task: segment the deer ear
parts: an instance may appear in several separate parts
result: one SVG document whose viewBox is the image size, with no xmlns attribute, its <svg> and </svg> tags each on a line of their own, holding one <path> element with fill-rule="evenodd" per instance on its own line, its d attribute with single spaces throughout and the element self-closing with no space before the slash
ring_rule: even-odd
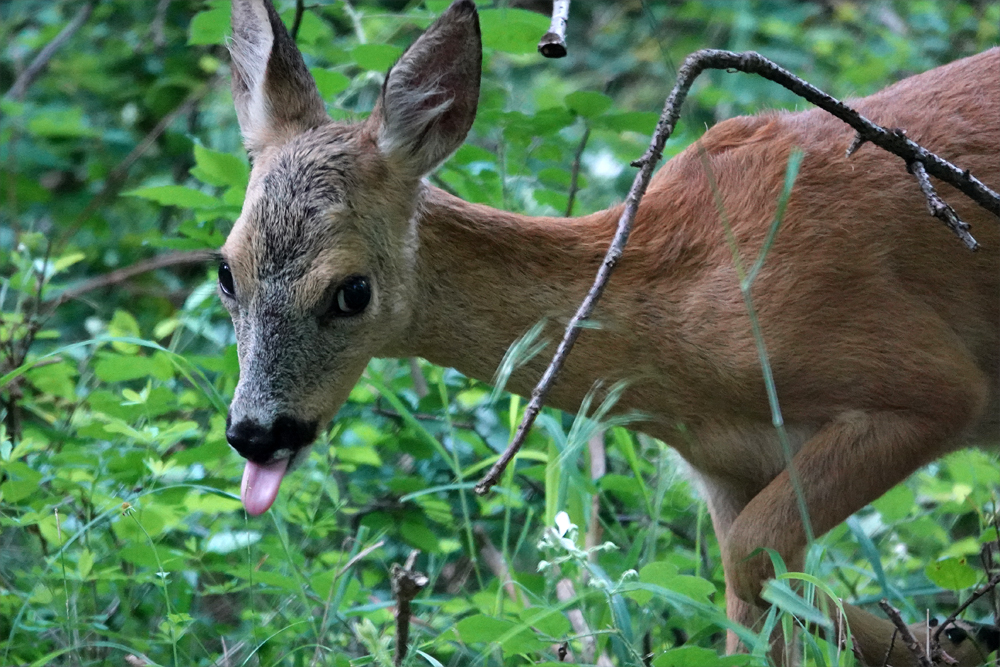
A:
<svg viewBox="0 0 1000 667">
<path fill-rule="evenodd" d="M 329 119 L 315 84 L 294 42 L 288 33 L 270 0 L 233 0 L 232 7 L 233 36 L 230 45 L 232 64 L 232 91 L 240 127 L 248 152 L 256 153 L 271 145 L 279 145 L 298 133 L 326 123 Z"/>
<path fill-rule="evenodd" d="M 482 60 L 481 36 L 478 15 L 474 2 L 470 0 L 456 0 L 400 58 L 387 74 L 379 100 L 368 122 L 374 128 L 381 153 L 412 174 L 421 177 L 432 171 L 462 144 L 475 118 L 479 95 Z"/>
</svg>

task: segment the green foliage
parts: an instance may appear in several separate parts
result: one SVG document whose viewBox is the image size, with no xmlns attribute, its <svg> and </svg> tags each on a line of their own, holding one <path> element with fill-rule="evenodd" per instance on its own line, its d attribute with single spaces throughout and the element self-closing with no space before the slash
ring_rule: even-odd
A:
<svg viewBox="0 0 1000 667">
<path fill-rule="evenodd" d="M 545 413 L 500 488 L 480 499 L 470 488 L 506 443 L 523 407 L 519 399 L 423 361 L 375 360 L 300 470 L 293 473 L 269 515 L 248 519 L 237 500 L 242 463 L 225 442 L 225 411 L 239 372 L 231 324 L 215 296 L 214 267 L 204 264 L 204 251 L 217 249 L 240 211 L 249 173 L 228 91 L 229 2 L 102 0 L 20 99 L 0 97 L 0 665 L 122 665 L 127 655 L 149 665 L 388 665 L 396 642 L 388 568 L 419 548 L 418 566 L 432 581 L 414 602 L 409 665 L 559 665 L 564 646 L 580 665 L 604 653 L 616 664 L 658 666 L 760 664 L 764 646 L 753 656 L 719 657 L 726 628 L 720 557 L 705 509 L 665 445 L 595 414 Z M 624 196 L 673 78 L 673 66 L 698 48 L 756 49 L 836 95 L 865 94 L 907 74 L 977 51 L 998 40 L 1000 2 L 810 2 L 776 1 L 573 3 L 567 59 L 545 62 L 534 51 L 549 18 L 502 2 L 481 11 L 486 69 L 478 119 L 469 140 L 431 180 L 469 200 L 534 215 L 566 212 L 576 153 L 585 137 L 573 213 L 588 213 Z M 993 455 L 968 450 L 931 465 L 824 538 L 809 575 L 784 574 L 766 593 L 784 612 L 772 622 L 817 621 L 831 594 L 863 604 L 886 596 L 916 619 L 925 606 L 946 614 L 983 578 L 977 553 L 997 540 L 988 508 L 1000 478 Z M 297 38 L 332 117 L 361 120 L 375 103 L 385 69 L 448 2 L 308 2 Z M 800 104 L 791 94 L 750 76 L 712 72 L 698 82 L 667 155 L 674 155 L 712 123 L 731 115 Z M 6 90 L 83 5 L 75 0 L 8 0 L 0 4 L 0 90 Z M 508 355 L 501 377 L 527 355 L 547 352 L 528 336 Z M 607 473 L 592 480 L 590 442 L 603 446 Z M 813 652 L 828 663 L 851 660 L 833 647 Z M 119 271 L 155 257 L 172 257 L 143 271 Z M 296 3 L 280 0 L 278 10 L 291 25 Z"/>
</svg>

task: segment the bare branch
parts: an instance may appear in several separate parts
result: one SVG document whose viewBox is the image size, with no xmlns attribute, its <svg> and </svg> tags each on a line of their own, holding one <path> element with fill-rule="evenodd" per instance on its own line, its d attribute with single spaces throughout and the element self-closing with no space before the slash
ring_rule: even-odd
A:
<svg viewBox="0 0 1000 667">
<path fill-rule="evenodd" d="M 205 250 L 192 250 L 172 253 L 151 258 L 88 280 L 65 290 L 49 303 L 56 307 L 85 293 L 121 283 L 141 274 L 167 267 L 204 263 L 216 256 L 215 251 Z"/>
<path fill-rule="evenodd" d="M 977 250 L 979 245 L 969 232 L 970 225 L 960 219 L 952 207 L 942 200 L 931 183 L 924 166 L 920 161 L 914 161 L 909 166 L 926 198 L 927 207 L 930 214 L 944 222 L 963 242 L 971 250 Z"/>
<path fill-rule="evenodd" d="M 909 164 L 920 162 L 928 173 L 954 186 L 990 212 L 1000 216 L 1000 196 L 968 172 L 960 169 L 907 138 L 903 133 L 890 131 L 873 123 L 851 108 L 755 52 L 736 53 L 709 49 L 696 52 L 687 57 L 679 70 L 675 85 L 667 99 L 645 155 L 631 164 L 640 169 L 628 194 L 615 234 L 591 288 L 568 324 L 556 353 L 531 395 L 522 420 L 510 444 L 487 474 L 474 489 L 479 494 L 484 494 L 498 482 L 500 476 L 519 450 L 580 333 L 581 324 L 590 317 L 614 269 L 622 255 L 641 199 L 647 188 L 655 166 L 661 158 L 665 143 L 673 132 L 680 114 L 680 109 L 695 79 L 706 69 L 729 69 L 758 74 L 788 89 L 847 123 L 864 139 L 902 158 Z"/>
<path fill-rule="evenodd" d="M 895 644 L 896 639 L 898 636 L 899 632 L 898 628 L 894 628 L 893 633 L 891 637 L 890 642 L 880 667 L 888 667 L 888 662 Z M 857 647 L 856 643 L 854 646 Z"/>
<path fill-rule="evenodd" d="M 898 631 L 900 636 L 904 643 L 918 661 L 920 667 L 933 667 L 932 663 L 923 649 L 901 617 L 900 612 L 889 604 L 887 600 L 883 599 L 879 603 L 879 605 L 894 625 Z"/>
<path fill-rule="evenodd" d="M 6 97 L 17 102 L 22 99 L 31 85 L 44 70 L 57 50 L 77 32 L 88 19 L 96 3 L 92 1 L 85 4 L 65 27 L 39 52 L 31 63 L 21 74 L 7 92 Z"/>
<path fill-rule="evenodd" d="M 549 28 L 538 44 L 538 50 L 545 58 L 561 58 L 567 56 L 566 41 L 566 30 L 569 10 L 570 0 L 554 0 L 551 23 Z"/>
<path fill-rule="evenodd" d="M 337 578 L 341 577 L 357 563 L 374 551 L 384 546 L 385 542 L 384 540 L 379 540 L 379 541 L 360 551 L 345 564 L 338 572 L 336 576 Z"/>
</svg>

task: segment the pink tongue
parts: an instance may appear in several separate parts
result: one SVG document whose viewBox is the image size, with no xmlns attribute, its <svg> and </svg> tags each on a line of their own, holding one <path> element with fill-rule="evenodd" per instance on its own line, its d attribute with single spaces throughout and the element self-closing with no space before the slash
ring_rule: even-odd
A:
<svg viewBox="0 0 1000 667">
<path fill-rule="evenodd" d="M 260 515 L 268 510 L 276 498 L 281 481 L 289 463 L 289 459 L 285 458 L 262 466 L 247 460 L 241 484 L 241 499 L 246 510 L 252 516 Z"/>
</svg>

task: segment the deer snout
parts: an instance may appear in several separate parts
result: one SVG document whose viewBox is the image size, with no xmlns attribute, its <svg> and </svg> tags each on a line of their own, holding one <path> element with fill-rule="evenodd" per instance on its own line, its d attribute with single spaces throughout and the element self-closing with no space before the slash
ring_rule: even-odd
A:
<svg viewBox="0 0 1000 667">
<path fill-rule="evenodd" d="M 233 422 L 231 414 L 227 418 L 226 438 L 230 445 L 243 457 L 255 463 L 264 464 L 276 459 L 283 459 L 292 457 L 315 439 L 317 431 L 317 422 L 308 422 L 289 416 L 279 416 L 269 425 L 262 424 L 253 419 L 246 418 Z"/>
</svg>

